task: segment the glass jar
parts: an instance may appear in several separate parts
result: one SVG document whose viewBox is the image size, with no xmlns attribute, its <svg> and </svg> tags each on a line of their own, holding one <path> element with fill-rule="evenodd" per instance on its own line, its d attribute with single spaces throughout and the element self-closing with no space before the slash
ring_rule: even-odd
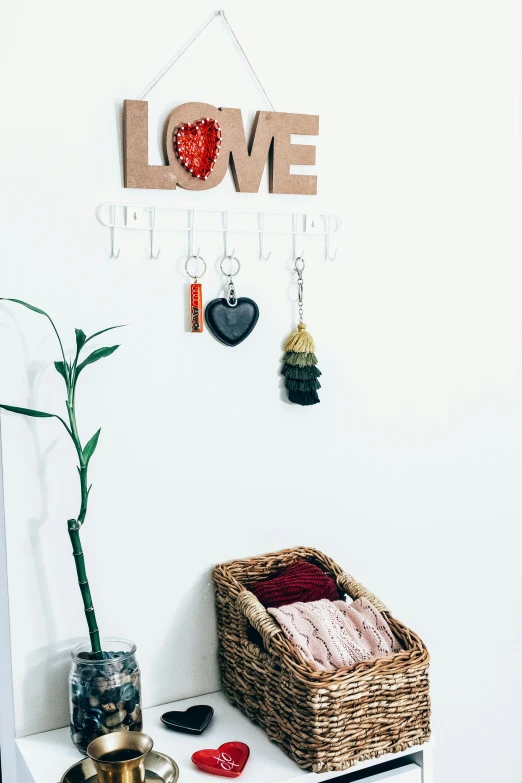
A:
<svg viewBox="0 0 522 783">
<path fill-rule="evenodd" d="M 99 736 L 118 731 L 142 731 L 141 691 L 140 672 L 136 659 L 136 645 L 123 639 L 108 638 L 101 640 L 104 660 L 93 660 L 89 641 L 79 645 L 72 651 L 72 662 L 69 679 L 71 734 L 73 742 L 82 753 L 86 753 L 87 745 Z"/>
</svg>

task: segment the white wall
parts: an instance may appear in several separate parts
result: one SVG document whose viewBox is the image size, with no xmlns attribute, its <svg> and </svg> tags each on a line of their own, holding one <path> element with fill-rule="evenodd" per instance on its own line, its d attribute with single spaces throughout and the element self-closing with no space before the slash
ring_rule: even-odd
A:
<svg viewBox="0 0 522 783">
<path fill-rule="evenodd" d="M 12 740 L 15 731 L 14 698 L 11 673 L 11 648 L 9 610 L 9 603 L 7 599 L 8 582 L 7 575 L 7 561 L 4 508 L 3 499 L 2 463 L 1 437 L 0 440 L 0 597 L 0 725 L 0 752 L 1 760 L 0 779 L 7 781 L 15 779 L 16 759 L 15 746 Z"/>
<path fill-rule="evenodd" d="M 520 8 L 515 0 L 397 0 L 247 3 L 229 0 L 225 8 L 277 109 L 321 114 L 318 198 L 279 197 L 236 194 L 230 180 L 208 193 L 122 191 L 118 148 L 120 100 L 135 97 L 216 7 L 206 0 L 185 4 L 93 0 L 85 7 L 62 0 L 25 0 L 4 11 L 1 57 L 3 165 L 1 295 L 27 299 L 52 313 L 71 348 L 74 326 L 92 331 L 124 321 L 120 352 L 84 373 L 78 401 L 83 438 L 104 426 L 92 467 L 94 490 L 83 542 L 101 629 L 107 635 L 122 635 L 137 641 L 147 706 L 217 688 L 211 568 L 217 561 L 303 543 L 321 547 L 376 592 L 424 637 L 432 653 L 437 779 L 446 783 L 517 779 L 515 752 L 521 726 L 520 439 Z M 288 297 L 290 242 L 274 243 L 270 262 L 257 262 L 255 243 L 246 237 L 234 243 L 243 263 L 237 290 L 258 300 L 262 315 L 253 336 L 234 351 L 184 331 L 184 278 L 180 270 L 186 249 L 180 239 L 164 244 L 159 261 L 148 261 L 145 241 L 121 237 L 121 258 L 107 259 L 108 238 L 93 216 L 100 201 L 126 199 L 136 203 L 213 205 L 219 207 L 330 210 L 343 216 L 345 228 L 336 263 L 326 263 L 312 245 L 307 252 L 306 313 L 324 375 L 321 405 L 309 410 L 288 406 L 280 400 L 278 373 L 281 342 L 293 324 Z M 78 507 L 74 456 L 57 423 L 2 416 L 16 731 L 22 735 L 66 724 L 68 650 L 86 632 L 65 523 Z M 215 22 L 151 95 L 151 161 L 160 162 L 158 123 L 178 103 L 197 100 L 254 111 L 267 106 L 220 22 Z M 64 391 L 50 361 L 59 357 L 46 321 L 13 306 L 0 306 L 0 400 L 59 411 Z M 203 282 L 206 301 L 218 294 L 219 238 L 207 237 L 200 243 L 210 269 Z"/>
</svg>

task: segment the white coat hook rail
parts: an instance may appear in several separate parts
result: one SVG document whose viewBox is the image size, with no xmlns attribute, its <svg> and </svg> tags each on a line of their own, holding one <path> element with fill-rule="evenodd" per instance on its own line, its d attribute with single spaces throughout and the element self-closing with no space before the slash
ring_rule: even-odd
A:
<svg viewBox="0 0 522 783">
<path fill-rule="evenodd" d="M 230 255 L 230 246 L 235 244 L 231 240 L 233 235 L 246 234 L 257 234 L 259 245 L 259 258 L 265 260 L 270 259 L 271 251 L 264 246 L 268 236 L 292 236 L 292 248 L 295 259 L 299 240 L 303 238 L 309 247 L 317 236 L 324 240 L 324 259 L 335 260 L 338 251 L 332 247 L 334 236 L 341 230 L 342 222 L 337 215 L 289 212 L 205 209 L 184 206 L 144 205 L 117 203 L 104 203 L 97 208 L 96 215 L 101 225 L 109 229 L 110 241 L 109 258 L 120 257 L 121 247 L 116 248 L 116 232 L 129 231 L 148 231 L 150 238 L 150 259 L 158 259 L 160 252 L 156 242 L 158 233 L 188 233 L 188 243 L 189 255 L 194 255 L 196 224 L 198 233 L 222 233 L 225 255 Z M 233 228 L 230 227 L 230 218 L 234 216 Z M 136 219 L 141 214 L 145 216 L 143 221 Z M 128 215 L 135 217 L 129 221 Z"/>
</svg>

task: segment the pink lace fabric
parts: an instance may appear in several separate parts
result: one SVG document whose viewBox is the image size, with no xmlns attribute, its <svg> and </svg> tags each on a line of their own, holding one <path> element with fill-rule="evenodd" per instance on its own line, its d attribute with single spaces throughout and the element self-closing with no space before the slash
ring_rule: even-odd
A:
<svg viewBox="0 0 522 783">
<path fill-rule="evenodd" d="M 403 648 L 391 630 L 384 616 L 365 598 L 359 598 L 350 604 L 340 601 L 330 601 L 326 599 L 304 603 L 300 602 L 267 610 L 279 623 L 287 638 L 297 646 L 304 658 L 309 660 L 317 670 L 330 671 L 362 661 L 367 661 L 400 652 Z"/>
</svg>

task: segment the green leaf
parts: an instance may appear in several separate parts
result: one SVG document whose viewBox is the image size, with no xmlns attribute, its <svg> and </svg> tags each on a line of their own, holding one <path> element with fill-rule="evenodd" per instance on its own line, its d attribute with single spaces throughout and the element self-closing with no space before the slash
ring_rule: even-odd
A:
<svg viewBox="0 0 522 783">
<path fill-rule="evenodd" d="M 77 367 L 76 376 L 78 376 L 83 369 L 88 365 L 93 363 L 101 359 L 109 356 L 113 353 L 121 346 L 116 345 L 111 347 L 106 347 L 97 349 L 94 351 Z"/>
<path fill-rule="evenodd" d="M 64 379 L 66 383 L 67 386 L 68 384 L 68 368 L 64 363 L 63 361 L 56 361 L 55 360 L 54 365 L 57 371 Z"/>
<path fill-rule="evenodd" d="M 86 445 L 83 450 L 83 459 L 85 466 L 87 466 L 97 446 L 99 437 L 101 431 L 101 427 L 93 436 Z"/>
<path fill-rule="evenodd" d="M 30 417 L 41 418 L 55 418 L 59 420 L 63 425 L 71 437 L 72 437 L 71 431 L 63 419 L 58 415 L 26 408 L 19 407 L 2 404 L 0 404 L 0 408 L 18 414 L 25 415 Z"/>
<path fill-rule="evenodd" d="M 0 301 L 8 301 L 20 304 L 25 307 L 39 314 L 43 315 L 51 320 L 49 315 L 44 311 L 21 300 L 9 298 L 0 297 Z"/>
<path fill-rule="evenodd" d="M 75 329 L 76 338 L 77 352 L 78 354 L 84 345 L 87 340 L 87 338 L 83 330 L 79 329 Z"/>
<path fill-rule="evenodd" d="M 65 356 L 62 342 L 59 334 L 57 330 L 56 326 L 50 316 L 46 312 L 41 309 L 27 303 L 21 300 L 10 298 L 0 297 L 0 301 L 6 301 L 10 302 L 17 303 L 27 308 L 36 313 L 40 314 L 44 316 L 48 319 L 51 324 L 56 336 L 59 343 L 63 360 L 65 365 Z"/>
<path fill-rule="evenodd" d="M 47 418 L 55 417 L 55 415 L 48 413 L 25 408 L 18 407 L 7 405 L 0 404 L 0 408 L 16 413 L 32 417 Z"/>
<path fill-rule="evenodd" d="M 85 342 L 88 342 L 106 332 L 116 329 L 121 328 L 123 328 L 127 325 L 118 325 L 116 326 L 110 327 L 102 330 L 92 335 L 88 338 L 87 338 Z"/>
</svg>

